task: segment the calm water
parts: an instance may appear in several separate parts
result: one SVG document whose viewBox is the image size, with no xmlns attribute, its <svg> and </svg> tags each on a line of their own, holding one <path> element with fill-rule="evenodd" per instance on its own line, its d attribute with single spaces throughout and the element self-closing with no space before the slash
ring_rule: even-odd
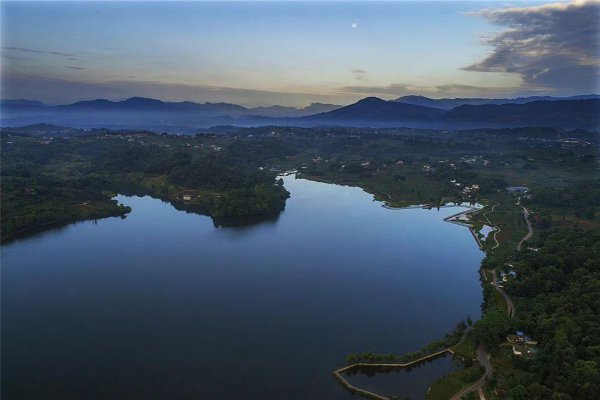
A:
<svg viewBox="0 0 600 400">
<path fill-rule="evenodd" d="M 387 210 L 360 189 L 286 178 L 285 185 L 291 193 L 285 212 L 276 220 L 238 228 L 216 228 L 210 218 L 178 211 L 166 203 L 147 197 L 118 197 L 134 210 L 126 219 L 114 218 L 79 223 L 4 246 L 2 252 L 2 399 L 159 399 L 170 398 L 223 399 L 350 399 L 350 395 L 335 382 L 331 371 L 343 364 L 346 353 L 361 351 L 400 353 L 416 349 L 452 329 L 456 322 L 468 315 L 478 319 L 482 297 L 477 271 L 482 255 L 467 229 L 441 220 L 457 212 L 457 208 Z"/>
<path fill-rule="evenodd" d="M 356 371 L 346 375 L 347 380 L 352 384 L 358 387 L 389 397 L 396 396 L 400 399 L 406 399 L 407 397 L 413 400 L 419 399 L 423 399 L 426 392 L 433 382 L 431 377 L 440 377 L 446 375 L 460 367 L 457 362 L 449 355 L 445 355 L 435 359 L 418 364 L 409 369 L 387 369 L 387 372 L 375 373 L 373 368 L 365 369 L 361 371 Z"/>
</svg>

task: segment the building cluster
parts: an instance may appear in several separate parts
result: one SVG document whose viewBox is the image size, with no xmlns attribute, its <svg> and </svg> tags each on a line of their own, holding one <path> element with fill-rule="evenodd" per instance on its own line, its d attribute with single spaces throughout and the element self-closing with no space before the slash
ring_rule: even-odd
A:
<svg viewBox="0 0 600 400">
<path fill-rule="evenodd" d="M 514 355 L 521 356 L 527 356 L 531 357 L 537 352 L 537 348 L 538 342 L 531 339 L 528 335 L 521 331 L 518 331 L 514 334 L 508 334 L 506 337 L 507 342 L 512 346 L 512 350 Z"/>
<path fill-rule="evenodd" d="M 506 283 L 510 280 L 512 279 L 513 280 L 517 278 L 517 273 L 511 268 L 514 267 L 510 264 L 508 264 L 509 269 L 510 268 L 507 272 L 503 271 L 500 272 L 500 276 L 498 282 L 498 286 L 502 288 L 503 288 Z"/>
<path fill-rule="evenodd" d="M 463 196 L 467 198 L 471 198 L 476 196 L 479 191 L 480 188 L 478 184 L 471 184 L 473 185 L 468 185 L 463 188 Z"/>
<path fill-rule="evenodd" d="M 588 146 L 592 144 L 591 142 L 583 139 L 577 138 L 567 138 L 565 139 L 559 139 L 558 141 L 560 144 L 562 148 L 583 147 Z"/>
<path fill-rule="evenodd" d="M 422 171 L 425 173 L 433 173 L 437 170 L 435 168 L 428 164 L 424 165 L 423 164 Z"/>
</svg>

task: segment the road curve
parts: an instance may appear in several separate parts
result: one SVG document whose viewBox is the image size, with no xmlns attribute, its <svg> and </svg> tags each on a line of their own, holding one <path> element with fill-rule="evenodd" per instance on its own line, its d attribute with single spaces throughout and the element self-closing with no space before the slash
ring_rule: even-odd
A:
<svg viewBox="0 0 600 400">
<path fill-rule="evenodd" d="M 533 231 L 531 223 L 528 217 L 529 213 L 527 209 L 523 206 L 523 216 L 528 228 L 528 232 L 518 244 L 517 247 L 517 251 L 521 251 L 522 245 L 523 243 L 531 238 L 533 234 Z"/>
<path fill-rule="evenodd" d="M 497 203 L 492 206 L 491 210 L 483 214 L 484 218 L 485 218 L 489 225 L 495 228 L 493 234 L 493 238 L 495 242 L 494 246 L 490 249 L 493 250 L 500 246 L 500 244 L 496 237 L 497 233 L 501 232 L 501 229 L 497 226 L 492 223 L 488 217 L 488 213 L 494 212 L 495 208 L 500 204 L 498 203 Z"/>
<path fill-rule="evenodd" d="M 484 374 L 472 385 L 463 389 L 459 392 L 450 398 L 449 400 L 459 400 L 465 395 L 469 393 L 482 390 L 486 378 L 490 378 L 493 373 L 493 368 L 489 360 L 489 356 L 482 343 L 477 347 L 477 359 L 484 368 L 485 370 Z"/>
</svg>

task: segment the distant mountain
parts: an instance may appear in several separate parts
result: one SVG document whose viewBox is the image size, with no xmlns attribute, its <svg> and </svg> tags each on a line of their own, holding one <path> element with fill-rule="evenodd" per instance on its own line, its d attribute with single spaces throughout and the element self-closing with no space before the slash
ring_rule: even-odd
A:
<svg viewBox="0 0 600 400">
<path fill-rule="evenodd" d="M 394 126 L 442 129 L 463 129 L 493 127 L 557 127 L 570 129 L 575 128 L 600 130 L 600 98 L 577 100 L 568 100 L 534 101 L 521 104 L 506 104 L 462 105 L 449 110 L 380 99 L 371 96 L 351 105 L 326 113 L 321 113 L 294 120 L 296 125 L 313 126 L 317 125 L 332 126 L 366 126 L 377 127 Z"/>
<path fill-rule="evenodd" d="M 248 108 L 239 105 L 227 103 L 212 103 L 208 102 L 202 103 L 198 103 L 190 101 L 184 101 L 182 102 L 174 102 L 166 103 L 176 108 L 191 112 L 214 116 L 225 115 L 241 115 L 249 112 Z"/>
<path fill-rule="evenodd" d="M 369 97 L 350 105 L 331 111 L 308 116 L 303 118 L 305 120 L 311 120 L 325 123 L 336 122 L 347 124 L 354 122 L 367 123 L 371 122 L 394 123 L 409 121 L 429 122 L 434 120 L 444 112 L 440 109 L 391 101 L 386 101 L 376 97 Z"/>
<path fill-rule="evenodd" d="M 434 99 L 423 96 L 415 95 L 410 95 L 401 97 L 393 101 L 409 104 L 419 105 L 429 107 L 446 109 L 450 109 L 464 105 L 504 104 L 523 104 L 536 101 L 578 100 L 595 99 L 600 98 L 600 95 L 591 94 L 589 95 L 582 95 L 566 97 L 538 96 L 512 98 L 514 99 L 506 98 L 487 99 L 485 98 L 448 98 Z"/>
<path fill-rule="evenodd" d="M 343 107 L 339 105 L 337 105 L 324 103 L 320 103 L 316 102 L 317 103 L 312 103 L 308 106 L 302 109 L 299 110 L 304 113 L 306 114 L 304 115 L 309 115 L 319 113 L 332 111 Z"/>
<path fill-rule="evenodd" d="M 301 117 L 324 112 L 328 112 L 343 107 L 338 105 L 319 103 L 312 103 L 308 106 L 300 109 L 299 108 L 280 106 L 277 105 L 268 107 L 258 107 L 249 109 L 247 115 L 251 115 L 264 117 L 281 118 Z"/>
<path fill-rule="evenodd" d="M 44 123 L 72 127 L 88 128 L 103 127 L 115 129 L 140 129 L 178 133 L 194 133 L 200 128 L 230 125 L 245 127 L 270 125 L 311 126 L 340 126 L 401 127 L 444 129 L 460 129 L 494 127 L 549 127 L 600 130 L 600 97 L 595 95 L 585 95 L 562 100 L 557 99 L 529 101 L 534 98 L 512 99 L 517 103 L 491 104 L 463 104 L 448 110 L 449 102 L 505 101 L 510 99 L 430 99 L 419 96 L 404 97 L 402 101 L 387 101 L 374 97 L 369 97 L 344 107 L 329 104 L 315 103 L 302 109 L 280 106 L 247 108 L 239 105 L 227 103 L 164 102 L 157 99 L 134 97 L 121 101 L 99 99 L 58 106 L 49 106 L 33 100 L 2 100 L 0 104 L 1 122 L 3 126 L 19 126 Z M 441 105 L 437 107 L 408 103 L 404 101 Z"/>
<path fill-rule="evenodd" d="M 18 106 L 37 107 L 41 107 L 45 106 L 45 104 L 39 101 L 34 100 L 18 99 L 4 99 L 0 100 L 0 105 L 3 106 Z"/>
<path fill-rule="evenodd" d="M 105 99 L 99 99 L 75 102 L 71 104 L 56 106 L 46 106 L 39 101 L 18 99 L 12 100 L 1 100 L 0 105 L 4 108 L 15 110 L 31 110 L 35 108 L 48 107 L 55 111 L 102 112 L 125 112 L 129 111 L 146 112 L 178 112 L 183 111 L 205 117 L 226 116 L 238 117 L 243 116 L 255 116 L 279 118 L 299 117 L 333 110 L 342 107 L 338 105 L 318 103 L 313 103 L 304 108 L 298 108 L 275 105 L 274 106 L 249 108 L 235 104 L 220 102 L 222 103 L 198 103 L 190 101 L 174 102 L 165 102 L 156 99 L 140 97 L 133 97 L 122 101 L 113 101 Z"/>
<path fill-rule="evenodd" d="M 584 100 L 568 100 L 536 101 L 523 104 L 477 105 L 463 105 L 446 112 L 441 118 L 441 122 L 465 125 L 514 127 L 525 126 L 534 126 L 593 129 L 598 130 L 600 126 L 600 99 L 586 99 Z"/>
<path fill-rule="evenodd" d="M 45 108 L 47 106 L 39 101 L 32 100 L 18 99 L 4 99 L 0 101 L 0 113 L 1 113 L 28 112 L 28 113 L 37 112 Z"/>
<path fill-rule="evenodd" d="M 256 116 L 278 118 L 293 117 L 297 116 L 298 109 L 292 107 L 288 107 L 284 106 L 274 105 L 275 106 L 261 107 L 257 107 L 247 110 L 246 115 L 251 116 Z"/>
<path fill-rule="evenodd" d="M 82 101 L 67 105 L 57 106 L 56 109 L 62 111 L 70 111 L 113 112 L 129 112 L 133 111 L 138 112 L 164 112 L 168 113 L 175 112 L 182 112 L 182 110 L 159 100 L 149 98 L 137 97 L 133 97 L 123 101 L 112 101 L 104 99 L 100 99 L 88 101 Z"/>
</svg>

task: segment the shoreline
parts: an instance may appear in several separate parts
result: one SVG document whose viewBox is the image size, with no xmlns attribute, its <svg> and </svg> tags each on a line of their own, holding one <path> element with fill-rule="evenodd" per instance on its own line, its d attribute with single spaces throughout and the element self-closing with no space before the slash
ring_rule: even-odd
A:
<svg viewBox="0 0 600 400">
<path fill-rule="evenodd" d="M 438 352 L 428 355 L 416 360 L 406 363 L 387 363 L 357 363 L 334 370 L 333 375 L 344 388 L 353 394 L 357 394 L 363 397 L 374 400 L 390 400 L 390 398 L 358 387 L 353 385 L 341 375 L 346 371 L 356 368 L 363 367 L 377 367 L 404 368 L 436 358 L 446 353 L 455 356 L 452 346 Z M 480 207 L 469 205 L 466 210 L 456 213 L 444 218 L 444 222 L 448 222 L 468 228 L 476 242 L 480 250 L 487 254 L 482 243 L 472 225 L 466 222 L 456 220 L 462 216 L 467 216 L 472 213 L 483 210 L 490 205 L 481 205 Z M 483 362 L 479 361 L 485 371 L 481 377 L 474 384 L 463 389 L 449 398 L 452 400 L 458 399 L 468 392 L 473 386 L 482 387 L 483 384 L 489 373 Z M 397 210 L 423 208 L 421 209 L 434 208 L 424 205 L 416 205 L 405 207 L 397 208 L 391 207 L 386 203 L 381 206 L 386 209 Z M 449 205 L 446 204 L 438 208 L 461 207 L 461 204 Z M 486 356 L 485 352 L 481 352 L 479 345 L 477 353 L 477 360 L 481 356 Z M 492 226 L 494 233 L 498 228 Z"/>
</svg>

